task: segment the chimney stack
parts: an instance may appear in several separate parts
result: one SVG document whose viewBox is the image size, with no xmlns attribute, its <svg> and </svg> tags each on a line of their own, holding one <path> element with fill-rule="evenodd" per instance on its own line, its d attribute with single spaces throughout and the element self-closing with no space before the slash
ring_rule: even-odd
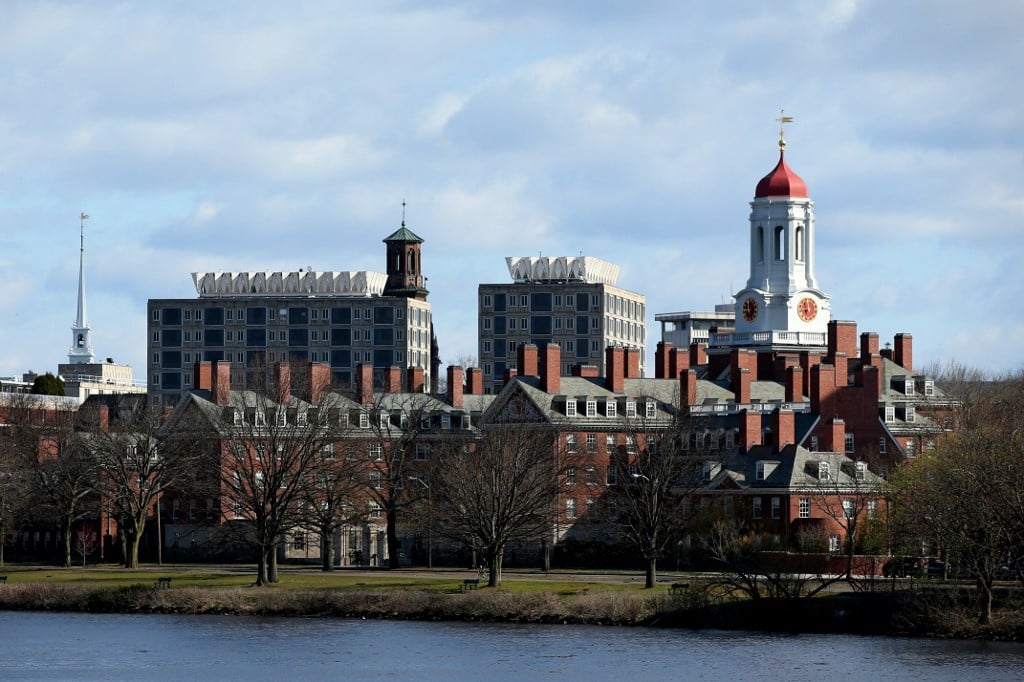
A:
<svg viewBox="0 0 1024 682">
<path fill-rule="evenodd" d="M 231 363 L 224 361 L 214 361 L 212 368 L 212 374 L 211 391 L 214 403 L 221 406 L 225 406 L 229 404 L 231 400 L 231 381 L 230 377 L 231 367 Z"/>
<path fill-rule="evenodd" d="M 622 393 L 624 390 L 625 368 L 625 353 L 623 348 L 614 346 L 609 346 L 606 350 L 605 375 L 606 375 L 606 388 L 613 393 Z"/>
<path fill-rule="evenodd" d="M 539 360 L 538 355 L 539 351 L 537 346 L 533 344 L 522 344 L 517 350 L 518 376 L 528 377 L 529 376 L 539 376 Z"/>
<path fill-rule="evenodd" d="M 541 359 L 540 376 L 540 389 L 546 393 L 551 394 L 557 394 L 560 390 L 561 364 L 561 350 L 559 345 L 555 343 L 548 343 L 545 348 Z"/>
<path fill-rule="evenodd" d="M 358 400 L 361 405 L 370 405 L 373 401 L 373 369 L 372 365 L 362 364 L 357 365 L 357 384 Z"/>
<path fill-rule="evenodd" d="M 449 404 L 454 408 L 459 409 L 463 408 L 464 404 L 464 372 L 462 367 L 452 365 L 447 366 L 447 396 Z"/>
</svg>

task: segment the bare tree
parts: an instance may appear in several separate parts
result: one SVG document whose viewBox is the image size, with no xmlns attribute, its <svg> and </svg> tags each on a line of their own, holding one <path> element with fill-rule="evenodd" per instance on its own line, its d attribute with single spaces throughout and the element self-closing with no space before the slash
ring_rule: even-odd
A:
<svg viewBox="0 0 1024 682">
<path fill-rule="evenodd" d="M 610 519 L 621 535 L 634 546 L 646 562 L 644 587 L 653 589 L 657 580 L 657 562 L 668 555 L 676 545 L 685 522 L 685 511 L 693 493 L 699 484 L 700 463 L 689 448 L 689 437 L 701 425 L 688 417 L 681 421 L 662 413 L 661 418 L 627 418 L 624 425 L 626 443 L 609 456 L 612 478 L 617 484 L 608 488 Z M 693 438 L 694 447 L 703 447 L 703 439 Z"/>
<path fill-rule="evenodd" d="M 894 505 L 906 524 L 917 528 L 920 538 L 935 545 L 955 567 L 974 576 L 979 597 L 979 620 L 983 625 L 992 621 L 993 585 L 1008 558 L 1017 559 L 1024 536 L 1024 461 L 1021 454 L 1024 443 L 1024 375 L 1018 374 L 995 381 L 967 381 L 958 396 L 961 400 L 958 430 L 941 441 L 933 452 L 927 452 L 909 462 L 894 478 Z"/>
<path fill-rule="evenodd" d="M 194 492 L 195 473 L 200 469 L 204 454 L 198 431 L 179 421 L 173 437 L 167 437 L 160 412 L 151 408 L 137 396 L 124 396 L 110 404 L 91 406 L 95 414 L 87 415 L 91 428 L 83 437 L 83 443 L 98 466 L 104 501 L 117 521 L 125 542 L 124 563 L 126 568 L 135 569 L 139 564 L 139 546 L 155 501 L 166 491 Z"/>
<path fill-rule="evenodd" d="M 82 567 L 85 569 L 88 557 L 94 553 L 99 546 L 99 541 L 97 532 L 89 529 L 79 529 L 75 535 L 74 548 L 81 558 L 82 562 Z"/>
<path fill-rule="evenodd" d="M 250 390 L 232 391 L 224 406 L 190 396 L 191 404 L 180 407 L 170 429 L 177 430 L 179 424 L 192 425 L 201 414 L 205 417 L 207 468 L 213 472 L 228 516 L 234 519 L 227 527 L 237 529 L 238 537 L 256 550 L 258 562 L 257 585 L 277 582 L 277 549 L 289 531 L 302 521 L 302 505 L 314 483 L 314 474 L 322 462 L 322 449 L 337 441 L 349 402 L 336 394 L 328 393 L 329 371 L 314 371 L 314 365 L 307 365 L 308 373 L 292 372 L 287 366 L 278 365 L 274 382 L 266 381 L 266 372 L 251 371 Z M 312 397 L 311 402 L 292 395 L 292 375 L 296 378 L 296 393 Z"/>
<path fill-rule="evenodd" d="M 31 494 L 24 468 L 20 466 L 16 457 L 6 448 L 0 448 L 0 567 L 4 566 L 4 550 L 8 537 L 15 533 L 21 525 L 28 517 L 30 507 L 29 503 Z"/>
<path fill-rule="evenodd" d="M 75 429 L 75 412 L 62 403 L 44 404 L 30 396 L 16 396 L 15 400 L 8 403 L 7 412 L 8 423 L 3 432 L 6 449 L 16 460 L 30 491 L 31 521 L 55 523 L 63 540 L 62 565 L 70 567 L 72 552 L 72 530 L 75 523 L 96 514 L 98 510 L 98 469 Z"/>
<path fill-rule="evenodd" d="M 504 554 L 509 544 L 518 541 L 531 541 L 550 535 L 560 473 L 556 447 L 556 432 L 547 424 L 521 422 L 514 413 L 514 404 L 509 404 L 503 418 L 487 425 L 475 444 L 450 442 L 435 458 L 432 477 L 429 482 L 440 533 L 447 538 L 466 543 L 483 554 L 488 564 L 490 586 L 495 587 L 501 583 Z"/>
<path fill-rule="evenodd" d="M 307 484 L 302 490 L 300 526 L 315 529 L 320 538 L 321 563 L 323 571 L 333 571 L 335 560 L 333 538 L 345 527 L 362 521 L 366 518 L 365 504 L 366 494 L 365 461 L 337 452 L 338 442 L 325 442 L 321 447 L 319 464 L 311 471 Z"/>
</svg>

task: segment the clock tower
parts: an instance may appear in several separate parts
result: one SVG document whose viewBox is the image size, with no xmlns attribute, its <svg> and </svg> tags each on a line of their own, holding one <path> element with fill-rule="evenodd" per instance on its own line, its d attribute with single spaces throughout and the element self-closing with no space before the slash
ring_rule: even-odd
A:
<svg viewBox="0 0 1024 682">
<path fill-rule="evenodd" d="M 786 143 L 780 128 L 779 159 L 774 169 L 757 184 L 750 214 L 750 275 L 745 287 L 735 295 L 735 324 L 734 345 L 824 346 L 830 314 L 830 297 L 819 288 L 815 272 L 815 225 L 812 202 L 809 197 L 806 184 L 787 164 L 784 156 Z M 792 118 L 784 116 L 779 119 L 781 123 L 791 122 Z"/>
</svg>

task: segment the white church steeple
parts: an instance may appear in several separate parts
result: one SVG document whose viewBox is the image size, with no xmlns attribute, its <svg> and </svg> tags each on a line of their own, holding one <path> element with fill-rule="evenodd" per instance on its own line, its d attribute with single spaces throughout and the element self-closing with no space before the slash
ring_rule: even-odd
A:
<svg viewBox="0 0 1024 682">
<path fill-rule="evenodd" d="M 750 214 L 750 276 L 744 289 L 735 295 L 736 335 L 769 335 L 761 341 L 776 345 L 814 345 L 819 334 L 826 334 L 830 315 L 830 297 L 819 289 L 815 272 L 815 225 L 813 207 L 804 181 L 786 164 L 784 131 L 780 127 L 779 160 L 774 169 L 757 184 Z M 783 115 L 778 120 L 783 124 L 792 122 L 793 118 Z"/>
<path fill-rule="evenodd" d="M 69 364 L 92 364 L 95 360 L 91 340 L 91 329 L 87 321 L 84 275 L 84 221 L 90 217 L 86 213 L 80 213 L 80 266 L 78 290 L 77 315 L 75 322 L 72 328 L 73 335 L 71 347 L 68 354 Z"/>
</svg>

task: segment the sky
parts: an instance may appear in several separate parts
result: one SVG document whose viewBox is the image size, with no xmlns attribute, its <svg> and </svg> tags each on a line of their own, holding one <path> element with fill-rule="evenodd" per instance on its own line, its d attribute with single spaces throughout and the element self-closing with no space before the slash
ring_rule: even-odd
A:
<svg viewBox="0 0 1024 682">
<path fill-rule="evenodd" d="M 476 284 L 510 281 L 505 256 L 586 254 L 621 264 L 618 286 L 647 295 L 649 356 L 661 334 L 655 313 L 712 309 L 743 288 L 749 273 L 748 215 L 755 184 L 776 164 L 779 109 L 795 119 L 786 132 L 786 162 L 804 179 L 815 203 L 818 283 L 831 297 L 832 319 L 853 320 L 885 341 L 900 331 L 913 334 L 915 367 L 958 362 L 994 373 L 1020 370 L 1024 353 L 1024 92 L 1019 83 L 1024 62 L 1024 4 L 1017 0 L 845 0 L 690 2 L 684 0 L 346 1 L 0 2 L 0 377 L 55 370 L 67 357 L 76 310 L 80 213 L 85 212 L 86 300 L 96 356 L 130 364 L 144 380 L 147 299 L 195 296 L 194 271 L 384 270 L 384 237 L 405 223 L 423 239 L 423 266 L 443 361 L 476 356 Z"/>
</svg>

